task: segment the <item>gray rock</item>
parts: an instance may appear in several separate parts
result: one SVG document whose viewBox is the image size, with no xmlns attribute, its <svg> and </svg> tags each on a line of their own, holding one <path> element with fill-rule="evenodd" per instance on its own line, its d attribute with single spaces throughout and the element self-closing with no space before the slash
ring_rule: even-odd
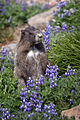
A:
<svg viewBox="0 0 80 120">
<path fill-rule="evenodd" d="M 68 120 L 71 120 L 69 119 L 73 116 L 75 116 L 75 120 L 80 120 L 80 105 L 77 106 L 67 110 L 62 111 L 61 114 L 62 117 L 65 116 L 69 117 L 68 118 Z"/>
<path fill-rule="evenodd" d="M 18 44 L 15 43 L 11 43 L 13 44 L 8 44 L 10 45 L 3 46 L 6 51 L 7 49 L 7 52 L 10 57 L 14 57 L 14 56 L 16 52 L 16 45 Z"/>
<path fill-rule="evenodd" d="M 53 11 L 56 10 L 56 7 L 54 7 L 49 10 L 40 14 L 36 15 L 32 17 L 28 20 L 29 25 L 33 26 L 40 29 L 43 27 L 44 28 L 46 24 L 47 23 L 51 20 L 53 19 Z"/>
</svg>

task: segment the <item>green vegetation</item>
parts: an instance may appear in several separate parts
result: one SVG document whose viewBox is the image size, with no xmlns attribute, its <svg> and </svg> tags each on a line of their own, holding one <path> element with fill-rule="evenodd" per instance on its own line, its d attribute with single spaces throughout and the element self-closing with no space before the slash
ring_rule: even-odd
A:
<svg viewBox="0 0 80 120">
<path fill-rule="evenodd" d="M 52 65 L 53 65 L 57 64 L 60 70 L 60 73 L 64 73 L 66 69 L 66 68 L 69 64 L 73 67 L 71 68 L 79 69 L 80 67 L 80 61 L 79 63 L 80 57 L 80 32 L 76 31 L 73 33 L 69 33 L 69 32 L 65 34 L 66 33 L 60 33 L 55 36 L 54 38 L 53 36 L 53 41 L 54 39 L 53 44 L 51 41 L 51 49 L 49 50 L 48 57 Z"/>
<path fill-rule="evenodd" d="M 13 29 L 17 26 L 19 26 L 27 23 L 27 20 L 31 17 L 35 15 L 44 11 L 48 10 L 48 8 L 43 9 L 39 8 L 41 7 L 41 4 L 35 5 L 35 7 L 32 3 L 32 6 L 29 7 L 27 4 L 28 3 L 22 2 L 18 3 L 17 4 L 15 0 L 6 0 L 8 1 L 4 0 L 1 0 L 0 3 L 0 43 L 6 43 L 6 41 L 10 41 L 13 40 L 13 36 L 9 29 L 7 28 L 11 27 Z M 9 36 L 6 36 L 5 34 L 8 30 L 9 31 L 9 35 L 8 33 Z"/>
<path fill-rule="evenodd" d="M 41 10 L 43 9 L 40 9 L 41 4 L 36 5 L 36 6 L 33 5 L 30 7 L 26 5 L 28 4 L 23 2 L 19 3 L 14 3 L 16 2 L 12 0 L 8 0 L 6 3 L 6 0 L 2 0 L 4 1 L 0 2 L 2 11 L 0 11 L 0 29 L 4 29 L 4 28 L 9 26 L 14 27 L 17 25 L 27 23 L 28 18 L 29 18 L 38 13 L 40 13 L 44 11 L 45 10 L 47 9 Z"/>
<path fill-rule="evenodd" d="M 19 105 L 20 107 L 19 91 L 17 88 L 17 78 L 14 78 L 13 69 L 14 71 L 14 66 L 13 59 L 8 56 L 7 55 L 3 56 L 0 55 L 0 102 L 2 107 L 4 108 L 8 108 L 9 110 L 10 111 L 14 113 L 17 109 L 18 110 Z"/>
<path fill-rule="evenodd" d="M 56 21 L 54 25 L 52 21 L 52 25 L 54 26 L 55 25 L 60 25 L 61 26 L 64 21 L 70 28 L 72 25 L 76 28 L 74 29 L 76 29 L 80 30 L 80 6 L 79 8 L 80 4 L 80 0 L 75 0 L 73 1 L 71 0 L 71 2 L 67 2 L 66 5 L 60 8 L 60 12 L 57 12 L 57 14 L 55 18 Z M 68 11 L 65 11 L 66 10 Z"/>
<path fill-rule="evenodd" d="M 68 76 L 64 76 L 64 75 L 60 78 L 58 78 L 56 82 L 57 86 L 53 86 L 55 87 L 50 89 L 49 85 L 50 85 L 49 77 L 46 77 L 45 80 L 44 84 L 40 86 L 40 90 L 38 91 L 41 96 L 42 100 L 44 104 L 49 104 L 51 101 L 54 105 L 55 103 L 55 108 L 58 114 L 58 116 L 55 116 L 51 119 L 54 120 L 61 120 L 61 116 L 60 115 L 62 110 L 65 110 L 73 107 L 79 105 L 80 98 L 79 93 L 80 95 L 80 71 L 76 71 L 76 75 Z M 1 70 L 0 79 L 0 99 L 1 107 L 6 108 L 10 111 L 10 113 L 15 115 L 15 118 L 11 118 L 14 120 L 22 120 L 29 119 L 28 117 L 28 113 L 25 114 L 22 110 L 19 109 L 20 105 L 21 107 L 20 98 L 20 94 L 19 96 L 20 91 L 21 90 L 17 89 L 17 80 L 18 79 L 14 78 L 13 72 L 14 66 L 13 59 L 7 56 L 1 57 L 3 56 L 0 56 L 1 62 L 1 67 L 0 65 Z M 45 113 L 43 112 L 44 113 L 35 112 L 34 115 L 31 120 L 36 120 L 36 118 L 43 119 L 44 119 L 43 114 Z M 34 89 L 29 93 L 28 97 L 35 90 Z M 64 118 L 64 120 L 67 120 L 67 118 Z M 46 120 L 47 120 L 47 118 L 45 119 Z M 70 119 L 73 120 L 75 119 Z M 70 101 L 71 99 L 71 103 Z"/>
<path fill-rule="evenodd" d="M 54 31 L 51 32 L 50 43 L 51 48 L 48 53 L 48 57 L 52 65 L 53 65 L 57 64 L 60 70 L 60 73 L 63 74 L 65 72 L 66 68 L 69 64 L 73 67 L 71 68 L 80 69 L 80 63 L 79 65 L 80 55 L 79 56 L 80 50 L 80 24 L 79 19 L 80 21 L 80 10 L 79 6 L 80 2 L 78 0 L 74 0 L 74 2 L 68 2 L 66 6 L 64 6 L 61 8 L 59 13 L 58 12 L 55 20 L 57 21 L 55 23 L 51 22 L 51 26 L 52 24 L 54 28 L 55 26 L 55 25 L 60 27 L 60 28 L 58 32 L 60 33 L 55 34 Z M 68 14 L 70 14 L 70 16 L 66 15 L 65 16 L 63 10 L 68 10 L 67 13 Z M 72 12 L 71 14 L 70 9 L 72 9 L 73 10 L 75 7 L 75 12 Z M 62 15 L 63 18 L 59 17 L 59 14 L 63 14 Z M 73 27 L 74 29 L 74 30 L 72 29 Z M 54 32 L 54 37 L 53 35 Z"/>
<path fill-rule="evenodd" d="M 77 0 L 73 0 L 76 2 L 68 2 L 66 6 L 62 6 L 62 7 L 59 14 L 62 14 L 64 9 L 67 9 L 68 11 L 67 15 L 62 18 L 64 19 L 60 18 L 57 14 L 55 24 L 52 21 L 51 24 L 55 29 L 51 31 L 51 35 L 49 29 L 48 30 L 48 34 L 46 29 L 46 35 L 49 35 L 50 35 L 50 47 L 51 47 L 48 52 L 48 57 L 50 62 L 52 66 L 48 66 L 47 70 L 46 71 L 45 77 L 36 82 L 35 79 L 32 83 L 31 78 L 28 82 L 28 88 L 22 91 L 21 90 L 22 87 L 18 88 L 17 87 L 17 78 L 14 78 L 14 73 L 13 75 L 14 67 L 14 62 L 13 58 L 7 55 L 7 51 L 5 51 L 3 47 L 1 50 L 0 61 L 0 107 L 3 108 L 8 108 L 9 111 L 11 115 L 14 114 L 14 118 L 8 118 L 11 120 L 51 120 L 62 120 L 61 116 L 61 112 L 64 110 L 69 109 L 80 104 L 80 53 L 80 30 L 79 32 L 80 26 L 80 21 L 79 23 L 80 17 L 80 11 L 79 5 L 80 7 L 80 2 Z M 18 16 L 22 22 L 23 23 L 27 21 L 24 21 L 34 14 L 38 12 L 35 7 L 30 7 L 32 8 L 26 9 L 27 13 L 26 12 L 22 13 L 16 7 L 14 11 L 15 13 L 9 13 L 13 16 L 15 15 L 13 14 L 17 14 L 15 11 L 17 10 L 21 13 Z M 30 112 L 24 112 L 26 107 L 26 102 L 29 103 Z M 52 109 L 51 105 L 52 107 L 53 103 L 55 105 L 54 110 L 57 110 L 51 116 Z M 14 26 L 17 25 L 17 21 L 16 23 L 12 19 L 10 26 Z M 76 11 L 71 14 L 69 10 L 72 8 L 76 8 Z M 36 100 L 40 101 L 37 103 L 33 101 L 32 100 L 32 99 L 38 101 Z M 70 71 L 67 67 L 69 65 L 71 65 Z M 68 118 L 66 117 L 62 119 L 64 120 L 68 120 Z M 64 26 L 62 27 L 62 22 L 65 22 Z M 72 116 L 71 120 L 75 120 L 74 116 L 73 118 Z M 30 12 L 29 16 L 25 15 Z M 36 12 L 32 12 L 34 8 Z M 47 105 L 47 109 L 43 106 Z M 0 113 L 3 114 L 1 110 L 0 108 Z M 46 114 L 43 113 L 48 113 L 46 117 Z M 66 16 L 69 14 L 71 16 Z M 55 25 L 58 26 L 59 27 L 55 27 Z M 36 111 L 38 110 L 43 110 L 41 111 Z M 74 72 L 73 68 L 74 69 L 76 70 Z M 62 76 L 60 78 L 59 74 L 60 75 Z M 35 94 L 35 93 L 39 93 L 40 94 Z M 32 112 L 33 113 L 35 114 L 33 116 Z M 4 27 L 4 23 L 3 21 L 3 25 Z M 31 99 L 31 95 L 33 95 L 32 97 Z M 2 120 L 1 115 L 0 118 Z M 3 26 L 1 29 L 4 28 Z M 66 73 L 64 76 L 65 71 Z M 28 10 L 32 9 L 31 10 L 31 11 Z M 18 18 L 15 19 L 18 20 Z M 75 73 L 75 74 L 72 73 L 76 72 Z M 57 65 L 58 67 L 55 66 Z M 58 69 L 59 66 L 59 71 Z M 26 99 L 27 96 L 27 101 Z M 66 71 L 67 68 L 67 72 Z"/>
</svg>

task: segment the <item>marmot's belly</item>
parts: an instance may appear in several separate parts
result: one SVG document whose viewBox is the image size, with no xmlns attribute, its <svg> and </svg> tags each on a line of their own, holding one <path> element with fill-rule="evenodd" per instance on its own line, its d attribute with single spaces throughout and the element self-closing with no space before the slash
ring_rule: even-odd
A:
<svg viewBox="0 0 80 120">
<path fill-rule="evenodd" d="M 38 77 L 43 74 L 42 71 L 41 63 L 40 58 L 40 56 L 44 53 L 42 53 L 38 51 L 32 51 L 31 49 L 29 53 L 28 53 L 26 58 L 29 66 L 29 74 L 30 76 L 29 77 L 39 78 Z"/>
</svg>

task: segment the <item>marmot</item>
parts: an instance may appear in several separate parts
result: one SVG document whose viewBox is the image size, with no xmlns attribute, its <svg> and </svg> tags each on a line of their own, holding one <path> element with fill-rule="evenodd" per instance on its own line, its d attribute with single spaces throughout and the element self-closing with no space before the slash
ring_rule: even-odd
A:
<svg viewBox="0 0 80 120">
<path fill-rule="evenodd" d="M 48 63 L 47 52 L 46 54 L 45 48 L 42 42 L 43 37 L 41 32 L 39 32 L 41 31 L 31 26 L 29 28 L 28 26 L 25 30 L 21 30 L 21 38 L 18 44 L 17 45 L 17 52 L 15 58 L 15 67 L 14 72 L 15 76 L 17 76 L 19 80 L 18 83 L 18 84 L 22 85 L 26 84 L 26 82 L 30 76 L 33 79 L 38 79 L 40 75 L 44 75 L 45 73 L 46 68 Z"/>
</svg>

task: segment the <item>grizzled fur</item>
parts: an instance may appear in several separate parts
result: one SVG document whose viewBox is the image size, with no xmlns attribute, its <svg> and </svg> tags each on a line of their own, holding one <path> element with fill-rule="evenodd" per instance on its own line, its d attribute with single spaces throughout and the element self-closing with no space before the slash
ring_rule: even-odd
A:
<svg viewBox="0 0 80 120">
<path fill-rule="evenodd" d="M 37 35 L 41 32 L 37 29 L 33 27 L 29 27 L 27 28 L 26 29 L 21 31 L 21 38 L 17 46 L 17 53 L 15 57 L 15 67 L 14 71 L 15 77 L 16 75 L 19 79 L 18 84 L 22 85 L 26 84 L 26 82 L 30 76 L 33 79 L 39 78 L 40 75 L 44 75 L 45 73 L 46 68 L 48 63 L 48 61 L 45 49 L 43 44 L 41 40 L 42 39 L 39 39 Z"/>
</svg>

